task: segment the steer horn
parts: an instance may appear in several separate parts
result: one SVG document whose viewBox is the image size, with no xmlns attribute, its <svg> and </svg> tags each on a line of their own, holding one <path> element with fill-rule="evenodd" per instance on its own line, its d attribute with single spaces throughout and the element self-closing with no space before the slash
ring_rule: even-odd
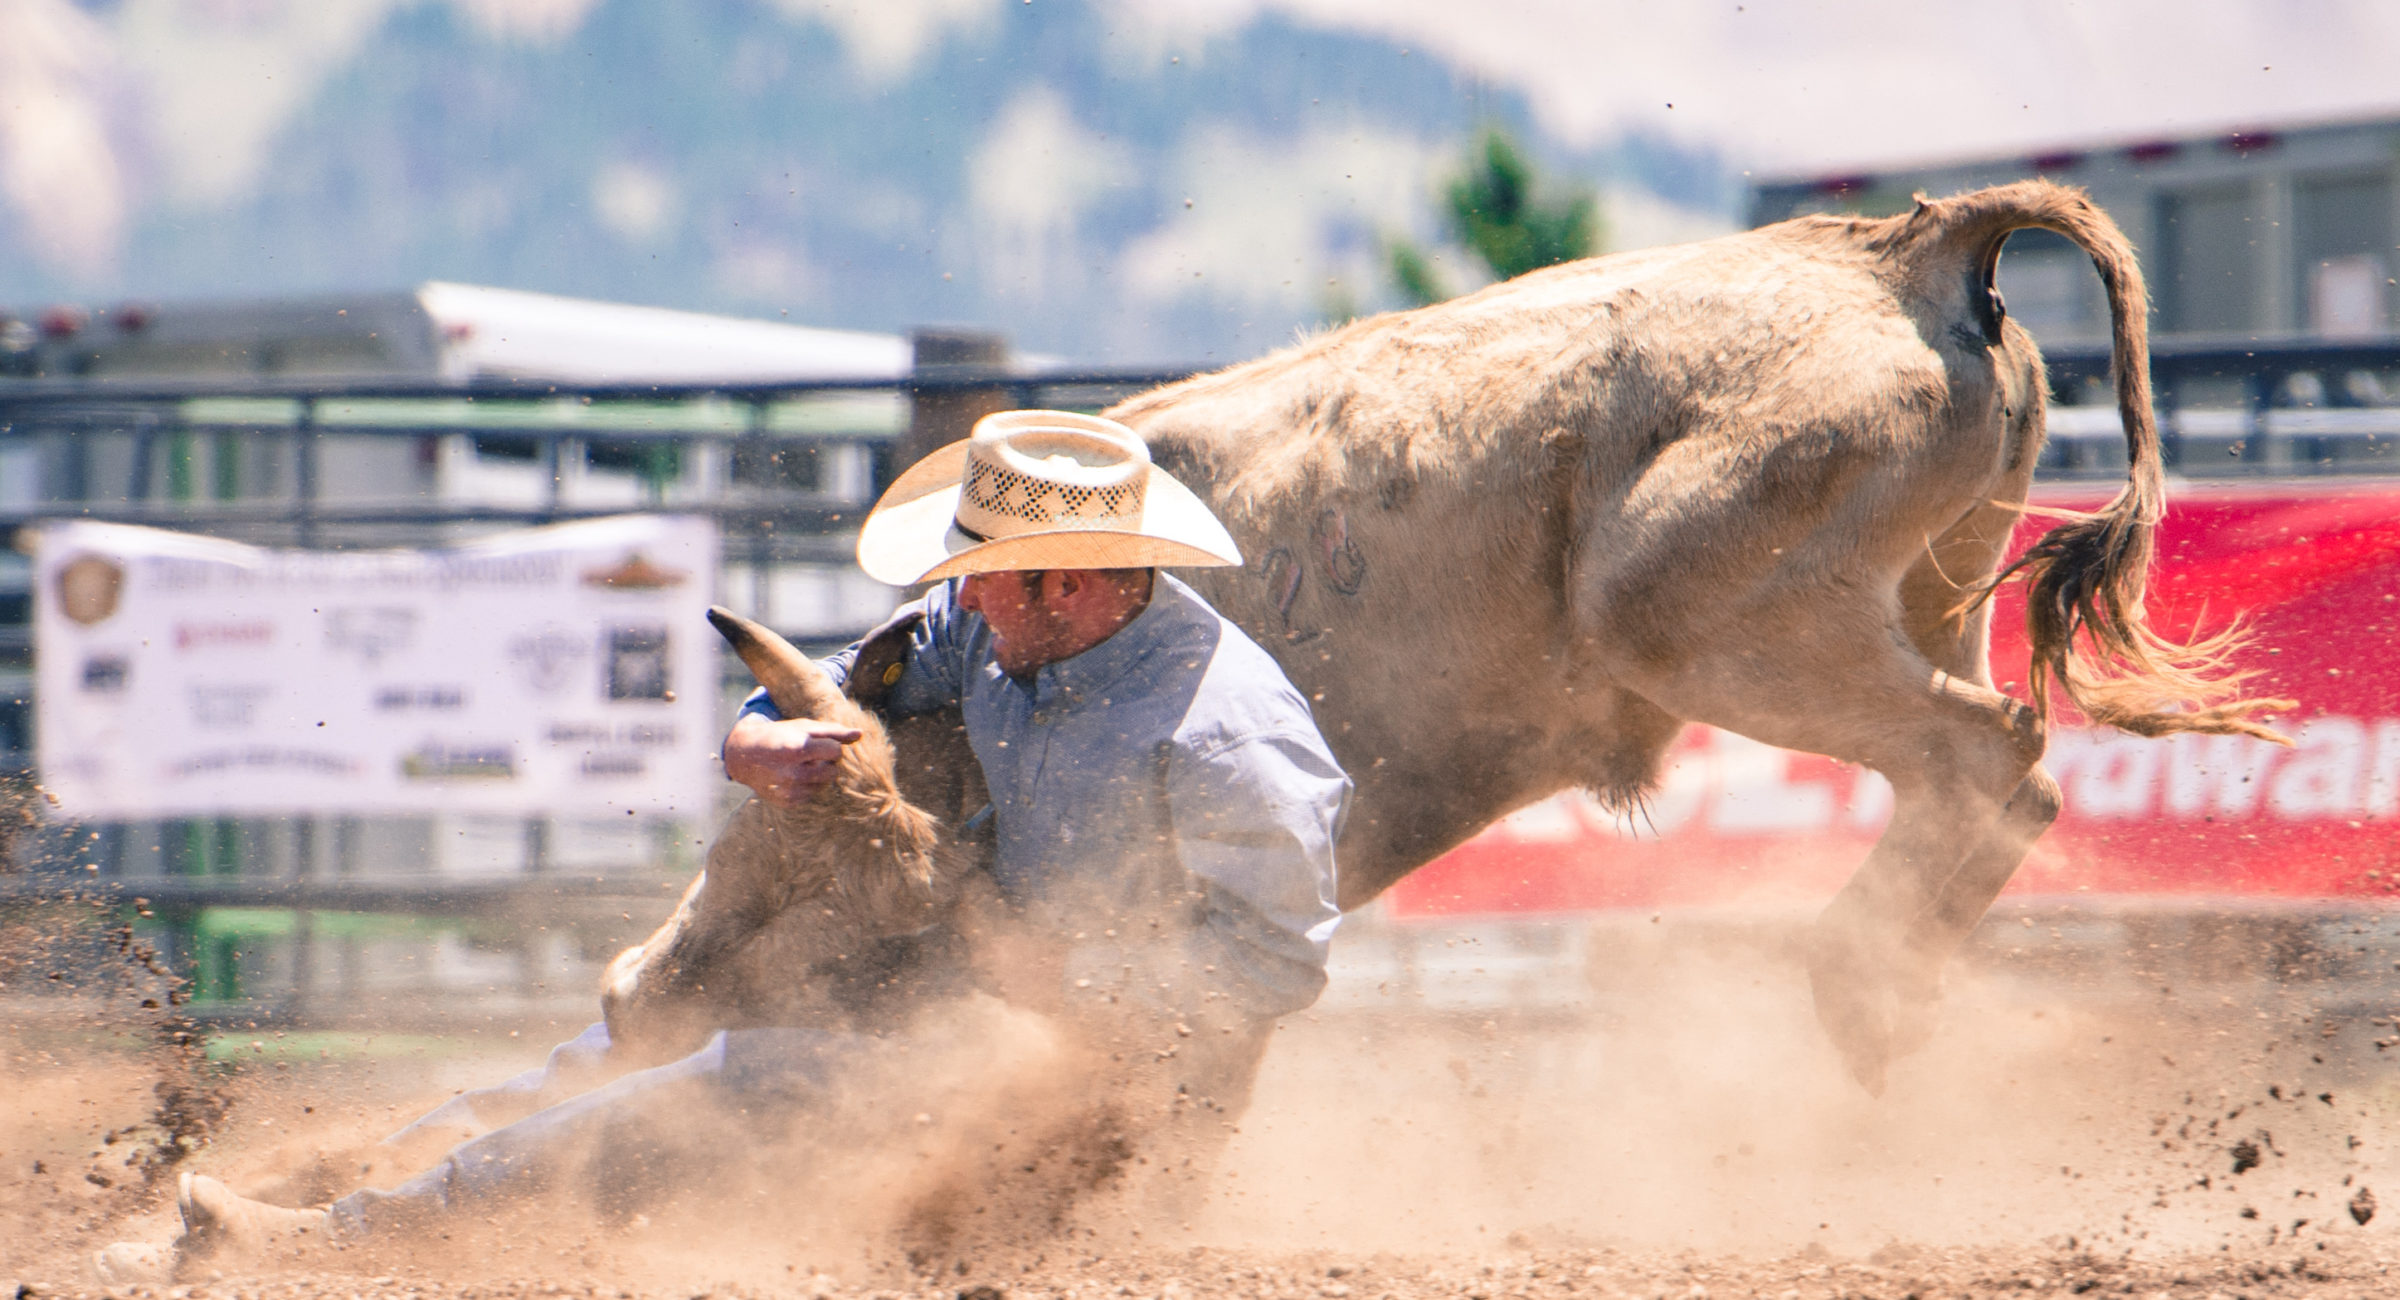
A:
<svg viewBox="0 0 2400 1300">
<path fill-rule="evenodd" d="M 804 654 L 771 629 L 744 618 L 723 607 L 711 606 L 706 615 L 765 689 L 778 712 L 785 718 L 836 718 L 844 700 L 828 675 Z"/>
</svg>

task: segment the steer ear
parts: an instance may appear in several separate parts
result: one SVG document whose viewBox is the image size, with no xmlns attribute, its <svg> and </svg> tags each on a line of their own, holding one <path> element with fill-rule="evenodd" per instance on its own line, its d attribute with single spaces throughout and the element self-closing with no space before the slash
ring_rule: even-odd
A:
<svg viewBox="0 0 2400 1300">
<path fill-rule="evenodd" d="M 769 628 L 743 618 L 722 607 L 711 606 L 706 615 L 768 693 L 778 712 L 786 718 L 833 719 L 847 702 L 827 674 L 799 650 Z"/>
</svg>

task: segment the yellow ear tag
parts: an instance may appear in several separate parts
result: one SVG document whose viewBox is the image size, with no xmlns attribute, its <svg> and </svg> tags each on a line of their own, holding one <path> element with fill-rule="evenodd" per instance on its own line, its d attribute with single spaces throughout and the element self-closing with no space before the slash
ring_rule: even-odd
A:
<svg viewBox="0 0 2400 1300">
<path fill-rule="evenodd" d="M 904 665 L 898 661 L 887 667 L 882 673 L 881 678 L 883 685 L 888 688 L 897 684 L 903 675 Z"/>
</svg>

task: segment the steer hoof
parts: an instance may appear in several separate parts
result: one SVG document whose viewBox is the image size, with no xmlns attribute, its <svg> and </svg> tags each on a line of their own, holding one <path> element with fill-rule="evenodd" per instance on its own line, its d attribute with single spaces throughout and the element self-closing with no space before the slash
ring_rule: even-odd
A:
<svg viewBox="0 0 2400 1300">
<path fill-rule="evenodd" d="M 1880 1098 L 1886 1089 L 1888 1067 L 1894 1055 L 1888 1019 L 1873 991 L 1856 989 L 1841 981 L 1814 977 L 1812 983 L 1818 1019 L 1843 1057 L 1851 1076 L 1871 1095 Z"/>
<path fill-rule="evenodd" d="M 1880 971 L 1880 964 L 1866 957 L 1854 941 L 1819 930 L 1809 953 L 1810 979 L 1818 1020 L 1843 1058 L 1853 1078 L 1873 1096 L 1880 1097 L 1885 1091 L 1889 1064 L 1898 1053 L 1894 1033 L 1894 990 Z"/>
<path fill-rule="evenodd" d="M 1854 932 L 1820 923 L 1810 945 L 1809 968 L 1817 1016 L 1857 1082 L 1875 1097 L 1884 1094 L 1891 1062 L 1921 1049 L 1930 1040 L 1938 1023 L 1940 992 L 1939 966 L 1860 940 Z"/>
<path fill-rule="evenodd" d="M 1930 1041 L 1939 1025 L 1942 1001 L 1939 978 L 1905 981 L 1893 989 L 1890 1051 L 1893 1059 L 1911 1055 L 1923 1049 Z"/>
</svg>

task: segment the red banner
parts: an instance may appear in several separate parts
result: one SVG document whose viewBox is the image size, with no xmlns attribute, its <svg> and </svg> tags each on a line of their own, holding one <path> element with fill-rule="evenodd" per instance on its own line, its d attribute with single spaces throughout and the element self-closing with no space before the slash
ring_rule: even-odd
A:
<svg viewBox="0 0 2400 1300">
<path fill-rule="evenodd" d="M 2185 736 L 2150 741 L 2057 720 L 2045 762 L 2065 790 L 2065 811 L 2011 883 L 2010 893 L 2395 897 L 2400 891 L 2400 552 L 2400 483 L 2285 483 L 2180 488 L 2174 495 L 2152 575 L 2150 613 L 2161 630 L 2178 636 L 2243 615 L 2253 638 L 2238 662 L 2257 671 L 2247 690 L 2301 702 L 2276 724 L 2297 743 L 2289 749 L 2241 737 Z M 1523 809 L 1404 881 L 1388 895 L 1397 916 L 1824 900 L 1860 862 L 1891 812 L 1890 786 L 1873 773 L 1694 726 L 1673 747 L 1659 793 L 1630 825 L 1612 819 L 1578 791 Z M 2022 611 L 2012 588 L 1996 613 L 1994 669 L 2003 690 L 2023 695 Z M 2092 509 L 2107 499 L 2088 490 L 2041 492 L 2037 504 Z M 2029 520 L 2020 546 L 2043 526 Z"/>
</svg>

